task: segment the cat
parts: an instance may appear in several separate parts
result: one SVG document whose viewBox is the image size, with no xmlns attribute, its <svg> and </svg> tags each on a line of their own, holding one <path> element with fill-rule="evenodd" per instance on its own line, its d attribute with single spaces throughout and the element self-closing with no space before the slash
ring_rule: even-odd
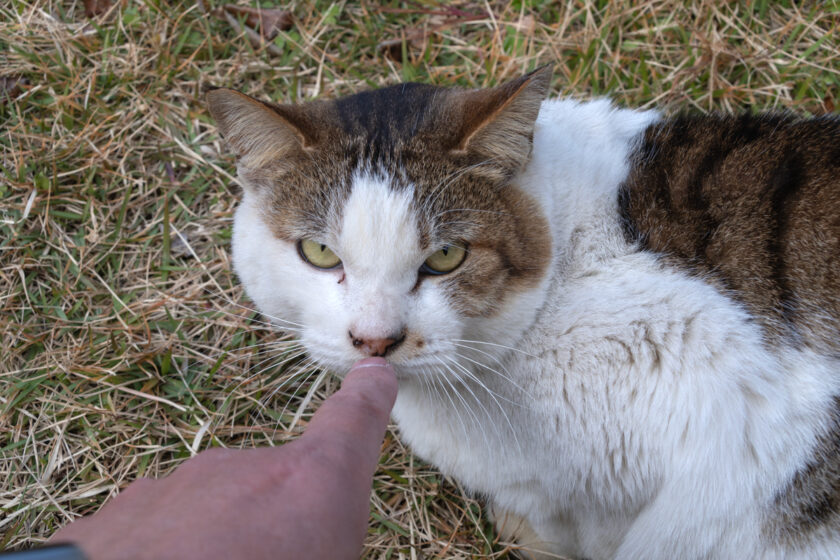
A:
<svg viewBox="0 0 840 560">
<path fill-rule="evenodd" d="M 659 112 L 617 108 L 608 101 L 547 100 L 552 71 L 546 66 L 492 89 L 466 90 L 411 83 L 290 106 L 263 102 L 226 88 L 208 92 L 209 107 L 223 137 L 238 155 L 237 170 L 244 192 L 234 220 L 233 263 L 247 293 L 265 315 L 295 329 L 312 359 L 339 374 L 361 357 L 384 356 L 397 370 L 400 386 L 393 415 L 402 436 L 417 454 L 485 499 L 502 536 L 518 540 L 523 556 L 601 559 L 744 559 L 840 558 L 840 121 L 837 117 L 801 118 L 789 114 L 665 116 Z"/>
</svg>

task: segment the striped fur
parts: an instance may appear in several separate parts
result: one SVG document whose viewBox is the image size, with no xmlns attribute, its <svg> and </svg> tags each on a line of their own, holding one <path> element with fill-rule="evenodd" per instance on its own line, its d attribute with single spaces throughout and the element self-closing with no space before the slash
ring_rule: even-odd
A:
<svg viewBox="0 0 840 560">
<path fill-rule="evenodd" d="M 768 347 L 810 348 L 835 359 L 840 358 L 840 118 L 801 119 L 789 114 L 757 115 L 679 116 L 654 125 L 646 131 L 629 176 L 619 191 L 619 207 L 627 238 L 659 256 L 671 266 L 700 276 L 749 310 L 752 317 L 762 325 Z M 809 534 L 828 530 L 840 533 L 840 400 L 834 403 L 813 456 L 775 497 L 775 512 L 768 514 L 766 530 L 770 536 L 794 542 Z"/>
</svg>

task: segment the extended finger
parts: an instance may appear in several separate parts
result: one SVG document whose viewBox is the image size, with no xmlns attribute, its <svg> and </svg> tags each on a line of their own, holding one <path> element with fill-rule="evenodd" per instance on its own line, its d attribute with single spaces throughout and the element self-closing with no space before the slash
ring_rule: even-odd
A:
<svg viewBox="0 0 840 560">
<path fill-rule="evenodd" d="M 387 427 L 389 416 L 397 395 L 397 381 L 391 366 L 383 358 L 368 358 L 355 364 L 346 377 L 340 390 L 324 402 L 314 416 L 301 440 L 325 450 L 341 450 L 352 449 L 372 475 L 375 468 L 381 443 Z"/>
</svg>

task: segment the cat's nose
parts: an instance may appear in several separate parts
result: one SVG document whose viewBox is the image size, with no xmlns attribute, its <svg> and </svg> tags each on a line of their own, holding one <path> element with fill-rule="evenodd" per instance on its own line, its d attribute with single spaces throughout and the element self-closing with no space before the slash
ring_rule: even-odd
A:
<svg viewBox="0 0 840 560">
<path fill-rule="evenodd" d="M 352 342 L 353 346 L 359 349 L 364 353 L 373 357 L 383 357 L 397 348 L 405 339 L 405 334 L 399 333 L 387 338 L 377 338 L 357 336 L 351 331 L 347 331 Z"/>
</svg>

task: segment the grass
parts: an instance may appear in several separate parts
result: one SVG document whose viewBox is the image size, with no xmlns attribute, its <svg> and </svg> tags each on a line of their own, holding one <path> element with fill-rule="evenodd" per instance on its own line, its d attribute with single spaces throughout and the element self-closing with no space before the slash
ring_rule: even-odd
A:
<svg viewBox="0 0 840 560">
<path fill-rule="evenodd" d="M 621 105 L 697 111 L 783 108 L 814 115 L 834 111 L 840 79 L 840 5 L 836 2 L 543 1 L 385 2 L 298 1 L 283 5 L 267 0 L 262 7 L 290 9 L 294 25 L 265 44 L 252 44 L 243 33 L 244 17 L 224 18 L 220 0 L 145 0 L 97 1 L 103 13 L 89 17 L 81 0 L 8 0 L 0 5 L 0 503 L 0 547 L 14 549 L 36 545 L 77 516 L 92 513 L 137 476 L 162 476 L 202 448 L 276 445 L 298 434 L 319 402 L 337 386 L 335 380 L 312 369 L 260 321 L 231 272 L 228 241 L 237 194 L 232 161 L 209 117 L 200 92 L 207 84 L 231 86 L 268 99 L 292 101 L 339 95 L 405 80 L 478 87 L 495 84 L 543 63 L 554 63 L 554 93 L 583 97 L 609 95 Z M 376 476 L 365 558 L 504 558 L 512 548 L 497 539 L 477 500 L 414 456 L 389 432 Z"/>
</svg>

